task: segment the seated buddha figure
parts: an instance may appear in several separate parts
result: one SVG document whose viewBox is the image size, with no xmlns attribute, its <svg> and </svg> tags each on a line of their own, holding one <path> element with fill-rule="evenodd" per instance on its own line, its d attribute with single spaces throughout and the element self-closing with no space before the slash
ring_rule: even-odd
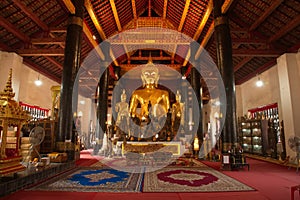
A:
<svg viewBox="0 0 300 200">
<path fill-rule="evenodd" d="M 146 66 L 142 68 L 142 72 L 141 77 L 143 83 L 143 87 L 134 91 L 131 98 L 129 111 L 132 118 L 138 117 L 141 122 L 147 122 L 148 125 L 151 122 L 152 126 L 155 125 L 156 126 L 161 122 L 165 123 L 166 116 L 168 111 L 170 107 L 169 102 L 169 95 L 168 91 L 157 88 L 159 77 L 159 71 L 157 67 L 150 61 Z M 141 109 L 137 109 L 139 104 Z M 164 126 L 161 123 L 160 126 Z"/>
</svg>

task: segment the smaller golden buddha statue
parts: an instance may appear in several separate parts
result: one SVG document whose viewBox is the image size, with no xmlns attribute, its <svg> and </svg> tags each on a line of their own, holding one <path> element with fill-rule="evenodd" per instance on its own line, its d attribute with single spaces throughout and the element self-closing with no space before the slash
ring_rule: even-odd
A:
<svg viewBox="0 0 300 200">
<path fill-rule="evenodd" d="M 116 121 L 116 126 L 120 128 L 123 132 L 124 131 L 128 130 L 129 126 L 130 118 L 129 110 L 129 106 L 127 102 L 126 101 L 127 96 L 126 95 L 125 91 L 124 89 L 121 95 L 121 102 L 118 102 L 115 106 L 115 111 L 118 113 Z"/>
<path fill-rule="evenodd" d="M 178 131 L 180 125 L 184 126 L 184 105 L 186 105 L 182 102 L 181 101 L 181 95 L 179 91 L 177 89 L 176 96 L 176 102 L 172 104 L 172 108 L 171 110 L 172 114 L 171 118 L 172 124 L 172 132 L 175 133 Z"/>
</svg>

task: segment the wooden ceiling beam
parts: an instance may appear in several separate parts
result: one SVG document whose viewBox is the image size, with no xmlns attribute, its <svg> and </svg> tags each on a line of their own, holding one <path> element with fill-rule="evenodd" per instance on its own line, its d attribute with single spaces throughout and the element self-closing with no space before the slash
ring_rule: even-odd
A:
<svg viewBox="0 0 300 200">
<path fill-rule="evenodd" d="M 141 64 L 120 64 L 121 69 L 125 71 L 128 71 L 133 69 L 133 68 L 141 66 Z M 181 66 L 180 64 L 167 64 L 167 66 L 171 68 L 176 70 L 180 70 Z"/>
<path fill-rule="evenodd" d="M 7 20 L 1 16 L 0 17 L 0 26 L 1 26 L 5 29 L 6 29 L 22 41 L 28 43 L 30 43 L 30 38 L 25 34 L 19 30 L 11 23 Z"/>
<path fill-rule="evenodd" d="M 50 37 L 52 38 L 37 38 L 31 39 L 31 43 L 34 44 L 58 44 L 56 45 L 64 44 L 66 39 L 64 38 L 66 37 L 58 37 L 54 38 Z"/>
<path fill-rule="evenodd" d="M 117 24 L 118 31 L 122 31 L 122 28 L 119 18 L 115 4 L 114 0 L 110 0 L 110 4 L 112 9 L 116 24 Z"/>
<path fill-rule="evenodd" d="M 232 43 L 237 44 L 267 44 L 267 41 L 263 39 L 259 39 L 247 38 L 232 38 Z"/>
<path fill-rule="evenodd" d="M 106 36 L 96 16 L 92 5 L 90 1 L 91 0 L 85 0 L 85 4 L 84 2 L 85 7 L 88 12 L 90 17 L 102 40 L 106 40 Z"/>
<path fill-rule="evenodd" d="M 154 60 L 172 60 L 172 57 L 168 57 L 164 56 L 154 57 L 152 55 L 151 59 Z M 134 60 L 144 60 L 142 61 L 146 60 L 149 60 L 149 57 L 145 57 L 140 56 L 136 57 L 132 57 L 129 59 Z"/>
<path fill-rule="evenodd" d="M 17 50 L 17 53 L 21 56 L 64 56 L 64 49 L 21 49 Z"/>
<path fill-rule="evenodd" d="M 49 27 L 49 32 L 52 33 L 66 33 L 67 31 L 65 27 Z"/>
<path fill-rule="evenodd" d="M 232 54 L 233 52 L 233 56 L 245 56 L 262 57 L 276 57 L 280 56 L 283 52 L 284 51 L 273 49 L 233 49 Z"/>
<path fill-rule="evenodd" d="M 168 0 L 164 0 L 163 11 L 163 19 L 165 19 L 167 14 L 167 8 Z"/>
<path fill-rule="evenodd" d="M 23 63 L 25 64 L 34 70 L 45 76 L 58 83 L 59 84 L 61 84 L 61 79 L 56 76 L 55 77 L 52 73 L 36 64 L 27 58 L 23 58 Z"/>
<path fill-rule="evenodd" d="M 23 12 L 31 19 L 40 27 L 44 30 L 42 31 L 47 31 L 49 30 L 48 26 L 44 22 L 40 20 L 38 16 L 28 8 L 25 4 L 18 0 L 13 0 L 13 3 L 21 9 L 22 11 Z"/>
<path fill-rule="evenodd" d="M 46 59 L 56 66 L 61 69 L 63 69 L 63 65 L 53 58 L 48 56 L 45 56 Z"/>
<path fill-rule="evenodd" d="M 132 8 L 133 16 L 135 20 L 137 19 L 137 15 L 136 6 L 136 1 L 135 0 L 131 0 Z"/>
<path fill-rule="evenodd" d="M 254 30 L 269 16 L 283 1 L 284 0 L 274 0 L 276 1 L 272 1 L 272 3 L 268 9 L 266 9 L 264 13 L 250 26 L 249 31 L 253 31 Z"/>
<path fill-rule="evenodd" d="M 199 25 L 195 34 L 194 35 L 193 39 L 196 41 L 197 41 L 201 34 L 204 28 L 211 13 L 213 8 L 213 0 L 210 0 L 208 4 L 207 8 Z"/>
<path fill-rule="evenodd" d="M 186 18 L 189 8 L 190 2 L 192 0 L 186 0 L 185 6 L 183 12 L 180 22 L 179 26 L 178 27 L 178 31 L 181 32 Z"/>
<path fill-rule="evenodd" d="M 268 42 L 270 43 L 275 41 L 277 40 L 289 32 L 293 29 L 297 27 L 299 24 L 300 26 L 300 14 L 298 14 L 297 17 L 293 18 L 290 22 L 283 27 L 281 27 L 279 31 L 275 32 L 277 33 L 275 34 L 270 38 Z"/>
<path fill-rule="evenodd" d="M 263 66 L 256 70 L 246 76 L 243 77 L 243 78 L 236 82 L 236 85 L 239 85 L 249 80 L 254 77 L 258 74 L 261 74 L 262 73 L 273 66 L 276 65 L 276 59 L 272 59 L 272 60 L 264 64 Z"/>
<path fill-rule="evenodd" d="M 243 59 L 243 60 L 239 62 L 235 67 L 234 65 L 234 72 L 236 72 L 237 71 L 250 61 L 253 57 L 246 57 L 244 58 Z"/>
</svg>

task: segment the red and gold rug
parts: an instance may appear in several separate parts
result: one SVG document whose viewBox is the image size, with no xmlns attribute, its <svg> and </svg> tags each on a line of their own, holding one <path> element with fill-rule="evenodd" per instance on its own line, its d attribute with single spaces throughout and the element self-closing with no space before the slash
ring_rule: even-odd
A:
<svg viewBox="0 0 300 200">
<path fill-rule="evenodd" d="M 143 192 L 213 192 L 236 191 L 254 191 L 254 189 L 224 174 L 206 166 L 200 167 L 193 167 L 189 168 L 185 167 L 169 167 L 158 170 L 153 172 L 145 173 L 144 180 Z"/>
</svg>

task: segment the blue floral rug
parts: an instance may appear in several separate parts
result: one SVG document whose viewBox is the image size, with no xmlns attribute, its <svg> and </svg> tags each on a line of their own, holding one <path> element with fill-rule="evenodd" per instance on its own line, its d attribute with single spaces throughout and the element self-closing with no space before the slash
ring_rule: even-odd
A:
<svg viewBox="0 0 300 200">
<path fill-rule="evenodd" d="M 143 177 L 143 173 L 132 173 L 120 171 L 114 169 L 108 168 L 99 168 L 85 167 L 83 168 L 78 168 L 74 171 L 68 172 L 67 174 L 63 174 L 48 181 L 29 189 L 30 190 L 35 190 L 58 191 L 66 191 L 89 192 L 140 192 Z"/>
</svg>

